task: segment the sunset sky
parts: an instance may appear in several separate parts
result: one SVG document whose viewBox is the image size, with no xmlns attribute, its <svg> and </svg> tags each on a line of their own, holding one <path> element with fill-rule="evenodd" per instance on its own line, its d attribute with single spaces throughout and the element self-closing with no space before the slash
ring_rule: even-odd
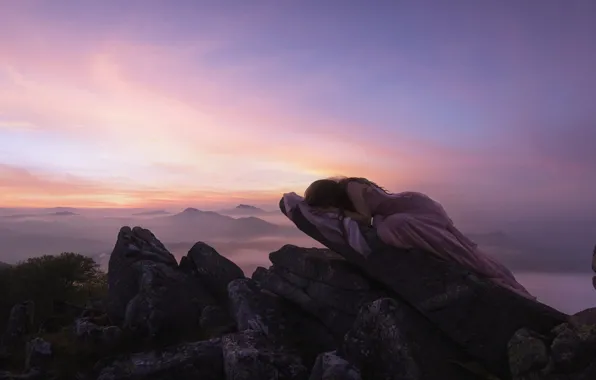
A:
<svg viewBox="0 0 596 380">
<path fill-rule="evenodd" d="M 419 190 L 455 207 L 511 211 L 596 209 L 596 1 L 562 1 L 423 1 L 312 1 L 130 0 L 124 1 L 0 0 L 0 206 L 133 206 L 214 205 L 244 201 L 273 205 L 283 191 L 302 191 L 314 179 L 335 174 L 366 176 L 394 191 Z"/>
</svg>

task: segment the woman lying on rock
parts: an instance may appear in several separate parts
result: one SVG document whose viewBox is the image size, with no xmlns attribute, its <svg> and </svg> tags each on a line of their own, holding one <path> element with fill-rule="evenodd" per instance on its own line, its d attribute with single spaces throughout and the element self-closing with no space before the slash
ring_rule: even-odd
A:
<svg viewBox="0 0 596 380">
<path fill-rule="evenodd" d="M 456 228 L 444 209 L 440 204 L 422 193 L 414 192 L 389 193 L 380 186 L 364 178 L 344 178 L 342 179 L 324 179 L 315 181 L 307 188 L 304 199 L 308 206 L 319 209 L 339 209 L 343 215 L 361 223 L 365 223 L 377 229 L 377 235 L 385 244 L 400 248 L 417 248 L 433 253 L 441 258 L 456 261 L 481 276 L 488 278 L 505 287 L 529 298 L 533 298 L 522 285 L 518 283 L 512 273 L 504 266 L 480 250 L 476 244 L 466 237 Z"/>
</svg>

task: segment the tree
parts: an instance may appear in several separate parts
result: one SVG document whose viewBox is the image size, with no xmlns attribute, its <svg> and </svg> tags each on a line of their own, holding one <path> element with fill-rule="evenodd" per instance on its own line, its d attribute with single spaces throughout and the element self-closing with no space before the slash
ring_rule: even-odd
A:
<svg viewBox="0 0 596 380">
<path fill-rule="evenodd" d="M 59 301 L 82 305 L 90 298 L 103 296 L 107 288 L 106 275 L 100 270 L 99 265 L 90 257 L 70 252 L 66 252 L 59 255 L 48 255 L 32 258 L 6 269 L 0 271 L 0 289 L 10 305 L 27 300 L 35 301 L 35 325 L 44 320 L 52 314 L 54 302 Z M 1 310 L 3 321 L 7 316 L 7 310 Z M 2 302 L 3 306 L 8 302 Z"/>
</svg>

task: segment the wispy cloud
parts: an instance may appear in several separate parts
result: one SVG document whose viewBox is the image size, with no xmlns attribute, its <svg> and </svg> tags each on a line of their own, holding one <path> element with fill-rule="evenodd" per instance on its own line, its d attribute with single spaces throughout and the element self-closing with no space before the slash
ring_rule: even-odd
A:
<svg viewBox="0 0 596 380">
<path fill-rule="evenodd" d="M 592 188 L 596 169 L 589 141 L 594 129 L 594 76 L 590 76 L 596 61 L 596 53 L 590 35 L 595 31 L 589 3 L 564 10 L 549 5 L 530 12 L 521 4 L 515 7 L 457 3 L 458 12 L 447 12 L 443 5 L 385 4 L 382 11 L 342 3 L 343 14 L 319 3 L 218 6 L 182 1 L 176 8 L 158 0 L 128 5 L 106 1 L 94 5 L 65 1 L 23 1 L 0 5 L 0 23 L 8 32 L 0 35 L 0 164 L 4 164 L 2 203 L 23 205 L 35 203 L 118 203 L 185 202 L 202 198 L 211 202 L 236 193 L 274 200 L 281 191 L 303 189 L 317 177 L 343 174 L 368 176 L 395 191 L 421 189 L 440 199 L 481 204 L 504 210 L 536 207 L 581 207 L 582 199 L 596 201 L 585 189 Z M 554 34 L 551 23 L 561 26 Z"/>
</svg>

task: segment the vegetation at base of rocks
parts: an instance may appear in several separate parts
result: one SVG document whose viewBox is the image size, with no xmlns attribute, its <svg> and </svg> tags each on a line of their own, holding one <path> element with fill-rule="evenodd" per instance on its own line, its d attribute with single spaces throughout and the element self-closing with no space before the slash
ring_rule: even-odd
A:
<svg viewBox="0 0 596 380">
<path fill-rule="evenodd" d="M 0 268 L 0 318 L 0 328 L 4 328 L 12 306 L 20 302 L 29 300 L 34 302 L 35 306 L 34 318 L 32 322 L 32 331 L 37 331 L 43 322 L 54 315 L 54 305 L 56 301 L 74 305 L 82 306 L 89 300 L 105 297 L 107 290 L 107 275 L 100 269 L 98 264 L 90 257 L 75 253 L 65 252 L 58 255 L 45 255 L 28 259 L 13 266 L 4 267 Z"/>
</svg>

